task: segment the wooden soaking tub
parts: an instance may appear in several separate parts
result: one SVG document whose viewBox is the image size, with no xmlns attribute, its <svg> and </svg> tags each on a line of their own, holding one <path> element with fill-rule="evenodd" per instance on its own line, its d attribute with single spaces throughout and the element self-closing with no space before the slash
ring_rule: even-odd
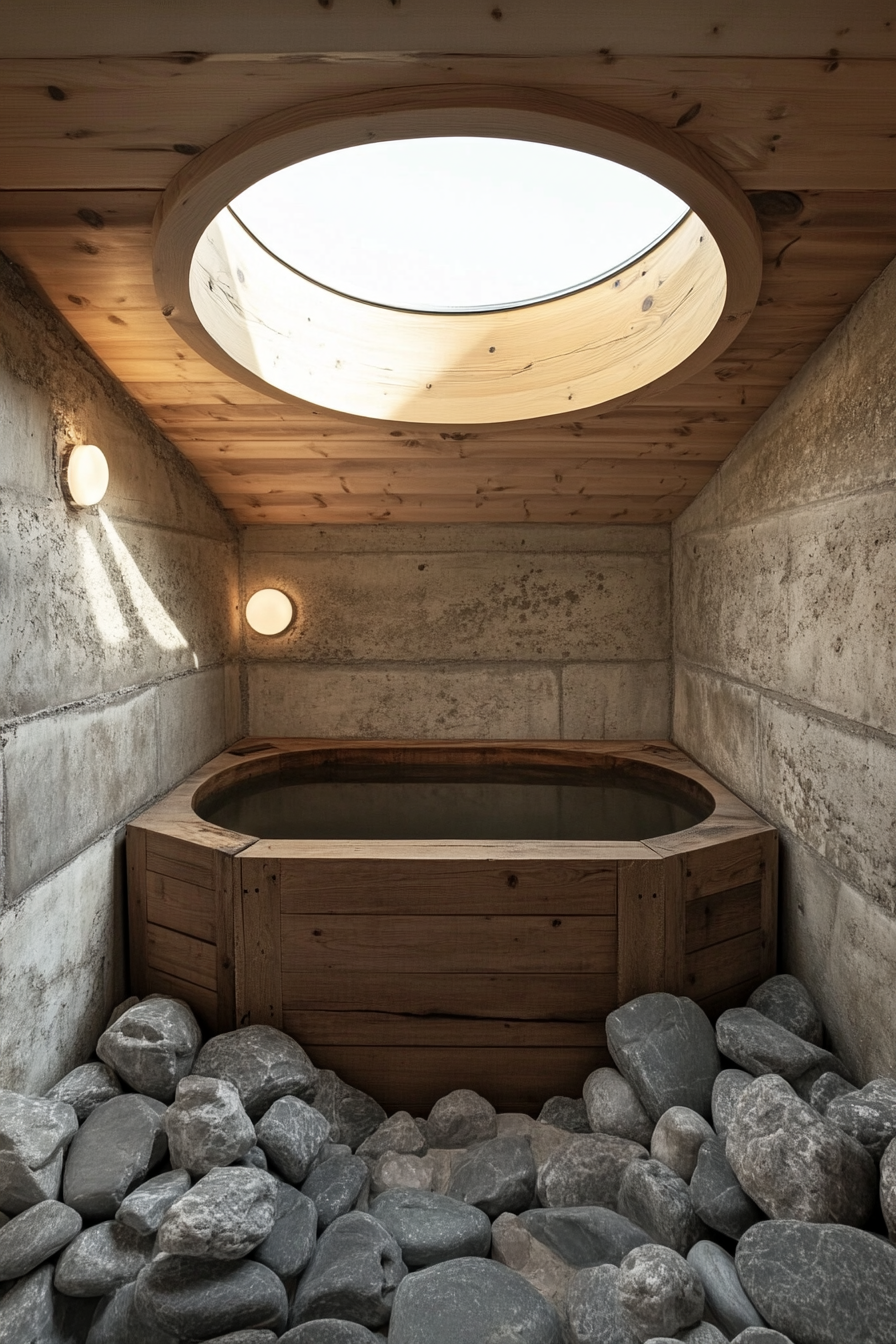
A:
<svg viewBox="0 0 896 1344">
<path fill-rule="evenodd" d="M 211 761 L 127 827 L 131 984 L 136 994 L 167 993 L 189 1002 L 207 1033 L 253 1023 L 271 1023 L 296 1037 L 316 1062 L 377 1097 L 388 1108 L 424 1114 L 438 1097 L 456 1087 L 474 1087 L 501 1109 L 534 1112 L 552 1094 L 578 1095 L 587 1072 L 608 1061 L 603 1020 L 614 1007 L 643 992 L 661 990 L 694 997 L 711 1016 L 740 1002 L 776 968 L 776 830 L 672 745 L 665 742 L 350 742 L 279 739 L 245 739 Z M 466 815 L 477 838 L 325 838 L 333 812 L 318 783 L 380 781 L 391 775 L 410 783 L 407 830 L 390 814 L 403 835 L 428 826 L 442 810 L 445 778 L 473 779 Z M 600 784 L 611 804 L 629 786 L 667 800 L 679 829 L 639 839 L 488 838 L 490 825 L 503 834 L 520 822 L 482 804 L 484 797 L 566 799 L 572 821 L 556 822 L 556 834 L 591 826 L 588 788 Z M 261 838 L 200 816 L 240 815 L 241 797 L 267 833 L 282 833 L 277 801 L 294 796 L 312 800 L 289 813 L 317 832 L 305 838 Z M 548 788 L 531 794 L 477 793 L 493 777 Z M 376 828 L 377 790 L 355 815 Z M 634 829 L 649 824 L 636 799 Z M 553 823 L 535 818 L 535 828 L 551 836 Z"/>
</svg>

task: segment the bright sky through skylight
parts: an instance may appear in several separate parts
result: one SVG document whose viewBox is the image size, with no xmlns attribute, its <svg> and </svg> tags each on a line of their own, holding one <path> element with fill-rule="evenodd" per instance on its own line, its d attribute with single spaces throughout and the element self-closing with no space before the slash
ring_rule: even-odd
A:
<svg viewBox="0 0 896 1344">
<path fill-rule="evenodd" d="M 517 306 L 583 286 L 619 268 L 648 249 L 686 214 L 687 206 L 672 193 L 642 174 L 596 156 L 543 143 L 470 137 L 377 142 L 328 153 L 274 173 L 234 199 L 231 209 L 265 247 L 293 268 L 323 285 L 368 302 L 421 311 L 444 311 Z"/>
</svg>

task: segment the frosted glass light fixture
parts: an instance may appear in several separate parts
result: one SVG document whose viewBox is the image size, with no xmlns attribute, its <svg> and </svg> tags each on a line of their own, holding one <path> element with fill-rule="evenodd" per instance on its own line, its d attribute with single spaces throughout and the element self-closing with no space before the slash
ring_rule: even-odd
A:
<svg viewBox="0 0 896 1344">
<path fill-rule="evenodd" d="M 250 627 L 258 633 L 271 636 L 282 633 L 293 621 L 295 610 L 291 599 L 282 591 L 268 588 L 257 591 L 249 599 L 246 606 L 246 620 Z"/>
<path fill-rule="evenodd" d="M 109 482 L 109 471 L 106 458 L 98 446 L 90 444 L 81 444 L 72 448 L 65 457 L 62 468 L 62 482 L 64 491 L 70 503 L 78 507 L 89 507 L 97 504 L 104 498 Z"/>
</svg>

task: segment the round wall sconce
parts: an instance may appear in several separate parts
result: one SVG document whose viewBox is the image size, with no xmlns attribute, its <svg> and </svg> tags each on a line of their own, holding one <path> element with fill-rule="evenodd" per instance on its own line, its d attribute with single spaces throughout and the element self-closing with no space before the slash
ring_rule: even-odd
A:
<svg viewBox="0 0 896 1344">
<path fill-rule="evenodd" d="M 247 623 L 257 633 L 270 636 L 282 633 L 293 621 L 295 614 L 295 608 L 290 598 L 282 591 L 268 588 L 260 590 L 254 593 L 247 602 L 245 611 Z"/>
<path fill-rule="evenodd" d="M 98 446 L 90 444 L 75 445 L 67 454 L 62 464 L 62 483 L 64 492 L 69 502 L 78 507 L 90 507 L 100 502 L 105 495 L 109 482 L 109 471 L 106 458 Z"/>
</svg>

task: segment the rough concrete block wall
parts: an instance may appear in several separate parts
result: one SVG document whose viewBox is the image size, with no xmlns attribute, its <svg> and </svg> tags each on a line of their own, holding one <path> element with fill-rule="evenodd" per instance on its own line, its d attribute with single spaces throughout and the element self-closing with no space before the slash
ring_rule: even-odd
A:
<svg viewBox="0 0 896 1344">
<path fill-rule="evenodd" d="M 837 1049 L 861 1076 L 896 1075 L 896 477 L 896 354 L 893 315 L 896 304 L 896 262 L 868 292 L 673 527 L 675 691 L 674 739 L 782 829 L 783 965 L 806 980 L 822 1007 Z"/>
<path fill-rule="evenodd" d="M 5 262 L 0 261 L 0 877 L 0 1085 L 38 1092 L 86 1056 L 112 1002 L 123 990 L 122 844 L 124 820 L 239 735 L 237 532 L 192 469 Z M 59 452 L 66 442 L 96 442 L 110 461 L 110 488 L 100 507 L 77 511 L 65 505 L 58 483 Z"/>
<path fill-rule="evenodd" d="M 279 587 L 293 596 L 299 619 L 285 635 L 271 639 L 245 632 L 247 716 L 251 733 L 325 736 L 460 738 L 591 738 L 668 737 L 670 726 L 669 528 L 665 527 L 514 525 L 250 527 L 242 535 L 243 600 L 259 587 Z"/>
</svg>

